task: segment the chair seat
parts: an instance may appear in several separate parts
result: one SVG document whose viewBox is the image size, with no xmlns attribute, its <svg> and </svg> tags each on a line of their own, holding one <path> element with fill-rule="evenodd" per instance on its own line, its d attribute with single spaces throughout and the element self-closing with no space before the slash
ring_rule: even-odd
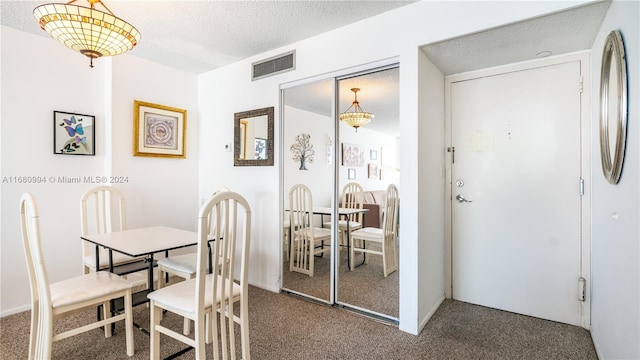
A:
<svg viewBox="0 0 640 360">
<path fill-rule="evenodd" d="M 164 308 L 170 311 L 186 313 L 191 313 L 195 312 L 196 278 L 186 280 L 152 292 L 147 295 L 149 299 L 159 304 Z M 216 304 L 220 303 L 221 286 L 223 285 L 222 276 L 214 274 L 208 274 L 205 279 L 205 289 L 204 308 L 210 308 L 213 304 L 213 276 L 218 276 L 218 287 Z M 232 297 L 234 298 L 240 296 L 242 290 L 240 285 L 233 282 Z M 228 280 L 223 283 L 228 286 Z"/>
<path fill-rule="evenodd" d="M 132 288 L 132 284 L 121 277 L 115 274 L 105 271 L 98 271 L 51 284 L 50 289 L 52 304 L 54 308 L 80 303 L 88 300 L 95 299 L 111 294 L 115 292 L 127 290 Z"/>
<path fill-rule="evenodd" d="M 307 234 L 311 235 L 312 231 L 316 239 L 328 237 L 330 238 L 331 234 L 331 230 L 326 228 L 316 227 L 312 228 L 314 229 L 309 228 L 305 229 L 307 233 Z"/>
<path fill-rule="evenodd" d="M 372 241 L 383 241 L 383 229 L 378 228 L 366 227 L 368 228 L 363 228 L 352 232 L 351 235 L 352 239 L 362 239 Z"/>
<path fill-rule="evenodd" d="M 158 260 L 157 264 L 166 270 L 175 271 L 192 275 L 196 273 L 196 267 L 197 259 L 195 253 L 191 253 L 189 254 L 177 255 Z"/>
<path fill-rule="evenodd" d="M 113 264 L 117 265 L 124 264 L 144 260 L 144 257 L 140 257 L 136 258 L 114 251 L 112 252 Z M 105 269 L 109 267 L 109 257 L 108 252 L 101 248 L 100 257 L 100 269 Z M 92 269 L 96 269 L 95 262 L 95 252 L 93 252 L 89 255 L 84 257 L 84 264 L 88 267 Z"/>
<path fill-rule="evenodd" d="M 349 223 L 349 227 L 351 230 L 358 229 L 362 227 L 361 223 L 357 221 L 350 221 Z M 339 229 L 342 230 L 346 230 L 347 228 L 347 220 L 340 220 L 338 221 Z M 324 224 L 323 222 L 323 227 L 327 228 L 331 228 L 332 224 L 331 222 L 325 222 Z"/>
</svg>

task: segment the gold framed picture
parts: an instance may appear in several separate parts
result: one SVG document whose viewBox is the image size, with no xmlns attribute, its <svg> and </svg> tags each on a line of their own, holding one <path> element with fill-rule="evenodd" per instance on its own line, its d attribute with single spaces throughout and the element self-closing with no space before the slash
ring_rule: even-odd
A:
<svg viewBox="0 0 640 360">
<path fill-rule="evenodd" d="M 135 100 L 134 101 L 134 156 L 162 157 L 177 158 L 186 158 L 186 136 L 187 110 L 176 108 Z"/>
</svg>

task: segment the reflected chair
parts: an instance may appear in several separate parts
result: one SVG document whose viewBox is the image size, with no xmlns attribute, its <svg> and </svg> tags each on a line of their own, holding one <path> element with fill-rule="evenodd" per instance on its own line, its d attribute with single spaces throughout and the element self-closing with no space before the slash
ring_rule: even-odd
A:
<svg viewBox="0 0 640 360">
<path fill-rule="evenodd" d="M 81 235 L 86 236 L 92 234 L 100 234 L 126 230 L 126 222 L 125 199 L 123 193 L 116 188 L 111 186 L 97 186 L 85 192 L 81 197 Z M 99 270 L 109 269 L 109 252 L 104 248 L 99 248 L 99 255 L 100 263 L 98 268 L 96 269 L 95 245 L 86 241 L 82 241 L 83 255 L 83 273 L 85 274 Z M 121 265 L 145 260 L 145 257 L 133 257 L 114 251 L 112 251 L 113 265 Z M 148 286 L 148 278 L 146 270 L 139 273 L 129 274 L 124 277 L 136 286 L 144 284 Z"/>
<path fill-rule="evenodd" d="M 396 247 L 397 229 L 398 223 L 397 219 L 398 213 L 399 200 L 398 189 L 394 184 L 390 184 L 387 189 L 385 210 L 383 216 L 383 225 L 381 229 L 377 228 L 367 227 L 351 232 L 350 263 L 350 269 L 354 271 L 354 256 L 355 252 L 360 252 L 364 254 L 366 260 L 366 254 L 371 254 L 382 255 L 383 265 L 383 272 L 385 277 L 398 269 L 398 263 Z M 370 248 L 371 244 L 378 244 L 380 249 Z"/>
<path fill-rule="evenodd" d="M 363 209 L 363 190 L 361 185 L 355 182 L 348 182 L 343 188 L 340 206 L 341 208 L 356 209 Z M 355 214 L 346 215 L 346 217 L 341 217 L 338 221 L 340 245 L 342 246 L 349 245 L 349 240 L 350 232 L 362 228 L 363 220 L 363 213 L 360 212 Z M 325 222 L 322 227 L 331 228 L 333 222 Z"/>
<path fill-rule="evenodd" d="M 120 276 L 106 271 L 93 272 L 69 279 L 50 284 L 42 252 L 39 225 L 39 216 L 36 202 L 32 194 L 26 193 L 21 196 L 20 207 L 20 212 L 22 239 L 26 258 L 31 290 L 31 327 L 29 345 L 29 360 L 51 359 L 52 343 L 81 333 L 101 327 L 105 328 L 105 337 L 111 337 L 111 324 L 123 320 L 125 324 L 127 356 L 134 356 L 132 301 L 132 285 Z M 101 305 L 103 310 L 103 319 L 77 328 L 54 334 L 53 322 L 87 308 L 96 307 Z M 111 317 L 110 301 L 124 297 L 124 313 Z"/>
<path fill-rule="evenodd" d="M 330 254 L 330 249 L 331 231 L 325 228 L 315 227 L 313 224 L 313 213 L 312 194 L 309 188 L 302 184 L 297 184 L 290 189 L 289 196 L 289 204 L 290 224 L 296 224 L 291 229 L 290 271 L 306 274 L 313 277 L 314 273 L 314 259 L 316 255 Z"/>
<path fill-rule="evenodd" d="M 196 274 L 197 266 L 197 253 L 188 253 L 190 254 L 174 255 L 158 260 L 158 289 L 166 286 L 169 276 L 176 276 L 186 280 L 194 278 Z M 183 327 L 183 335 L 189 335 L 190 333 L 191 323 L 189 319 L 185 317 Z M 208 233 L 212 235 L 216 224 L 209 217 Z M 229 189 L 225 187 L 220 187 L 213 192 L 212 196 L 224 191 L 229 191 Z"/>
<path fill-rule="evenodd" d="M 235 359 L 236 350 L 235 339 L 235 323 L 240 325 L 242 359 L 250 360 L 248 317 L 248 262 L 251 225 L 251 212 L 248 202 L 240 195 L 230 191 L 216 193 L 200 209 L 198 220 L 197 269 L 195 278 L 176 283 L 149 293 L 151 312 L 151 359 L 159 359 L 160 347 L 160 334 L 164 334 L 187 344 L 195 348 L 196 359 L 205 359 L 205 329 L 210 325 L 212 330 L 214 359 L 219 359 L 219 353 L 223 353 L 223 358 Z M 160 314 L 166 310 L 194 321 L 194 337 L 190 338 L 160 324 Z M 212 241 L 213 254 L 220 254 L 213 257 L 213 269 L 219 269 L 208 275 L 207 266 L 209 254 L 208 243 L 211 235 L 218 239 L 224 237 L 223 241 Z M 217 223 L 212 235 L 208 232 L 210 222 Z M 233 305 L 239 301 L 239 315 L 235 315 Z M 205 314 L 209 315 L 210 320 L 208 325 Z M 220 345 L 218 339 L 218 331 L 220 331 Z"/>
</svg>

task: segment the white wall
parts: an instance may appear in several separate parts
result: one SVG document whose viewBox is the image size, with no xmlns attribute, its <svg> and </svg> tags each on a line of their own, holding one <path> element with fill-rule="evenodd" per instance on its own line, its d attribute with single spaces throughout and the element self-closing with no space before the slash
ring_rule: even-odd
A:
<svg viewBox="0 0 640 360">
<path fill-rule="evenodd" d="M 20 235 L 18 204 L 21 193 L 28 191 L 34 194 L 39 205 L 44 254 L 51 282 L 81 274 L 81 245 L 79 237 L 80 196 L 95 183 L 65 184 L 56 180 L 60 176 L 98 176 L 119 175 L 128 177 L 128 183 L 117 186 L 126 193 L 128 228 L 161 224 L 195 230 L 198 206 L 196 182 L 198 170 L 198 121 L 196 76 L 142 60 L 130 55 L 96 60 L 94 69 L 89 68 L 88 59 L 51 39 L 19 31 L 3 26 L 1 35 L 2 59 L 1 159 L 2 163 L 0 178 L 4 179 L 1 188 L 1 307 L 2 316 L 29 309 L 29 284 Z M 187 160 L 133 157 L 133 99 L 188 109 Z M 76 156 L 54 155 L 52 142 L 53 110 L 74 112 L 96 116 L 96 156 Z M 14 184 L 11 179 L 22 176 L 45 176 L 47 184 Z"/>
<path fill-rule="evenodd" d="M 341 144 L 338 144 L 338 156 L 337 160 L 340 165 L 342 152 L 341 147 L 342 143 L 361 145 L 364 150 L 364 167 L 355 167 L 356 172 L 356 176 L 355 180 L 348 180 L 348 169 L 354 167 L 339 165 L 339 188 L 338 193 L 340 197 L 343 186 L 347 183 L 353 181 L 357 182 L 362 186 L 364 190 L 386 190 L 387 186 L 392 183 L 399 186 L 400 175 L 399 168 L 399 162 L 397 158 L 399 142 L 395 136 L 371 130 L 364 127 L 359 128 L 357 132 L 346 124 L 340 123 L 340 140 Z M 368 170 L 368 164 L 377 165 L 378 171 L 378 175 L 372 178 L 369 177 Z M 384 156 L 390 159 L 388 163 L 391 166 L 383 166 L 381 161 Z M 375 150 L 377 155 L 377 159 L 371 160 L 371 150 Z M 382 169 L 384 178 L 380 179 L 379 173 Z"/>
<path fill-rule="evenodd" d="M 233 140 L 233 113 L 269 106 L 275 106 L 276 145 L 280 143 L 279 129 L 281 124 L 279 102 L 279 85 L 338 72 L 348 73 L 350 69 L 394 58 L 400 59 L 400 154 L 418 153 L 418 157 L 402 157 L 401 162 L 402 244 L 400 254 L 400 329 L 416 335 L 443 297 L 444 260 L 443 255 L 443 193 L 444 179 L 440 177 L 443 155 L 443 138 L 437 139 L 442 130 L 444 116 L 436 109 L 418 109 L 430 84 L 419 86 L 420 71 L 425 65 L 419 62 L 419 46 L 495 26 L 516 21 L 573 6 L 582 2 L 526 2 L 508 3 L 509 10 L 505 11 L 505 2 L 466 2 L 463 7 L 457 2 L 419 2 L 301 42 L 253 57 L 199 76 L 199 101 L 201 116 L 200 196 L 206 195 L 214 185 L 226 184 L 247 197 L 254 213 L 250 279 L 253 284 L 275 291 L 279 289 L 280 266 L 279 187 L 278 181 L 281 153 L 288 150 L 276 146 L 274 167 L 233 167 L 232 153 L 224 152 L 224 145 Z M 253 82 L 250 78 L 250 63 L 296 49 L 296 70 Z M 440 79 L 431 89 L 443 89 Z M 423 139 L 436 139 L 434 143 L 426 144 Z M 353 39 L 358 39 L 358 46 L 353 47 Z"/>
<path fill-rule="evenodd" d="M 640 32 L 639 27 L 640 3 L 636 1 L 613 1 L 592 48 L 592 125 L 591 130 L 592 160 L 592 249 L 591 269 L 592 273 L 591 296 L 591 333 L 600 359 L 640 359 L 640 130 Z M 601 60 L 604 41 L 609 32 L 616 29 L 621 31 L 625 46 L 628 84 L 628 125 L 626 154 L 621 179 L 617 185 L 611 185 L 603 178 L 599 149 L 599 96 Z M 611 217 L 614 213 L 618 214 L 617 221 Z"/>
<path fill-rule="evenodd" d="M 1 39 L 2 53 L 2 108 L 1 115 L 2 137 L 0 146 L 2 162 L 1 209 L 2 226 L 1 243 L 1 295 L 2 313 L 25 310 L 30 298 L 28 278 L 19 225 L 19 197 L 24 192 L 32 192 L 38 202 L 41 218 L 43 250 L 51 281 L 55 281 L 81 273 L 81 245 L 79 239 L 79 199 L 85 187 L 78 184 L 58 183 L 57 176 L 81 176 L 102 174 L 102 164 L 104 160 L 104 141 L 103 132 L 105 125 L 103 97 L 104 70 L 89 68 L 89 64 L 82 56 L 70 58 L 74 53 L 45 38 L 27 34 L 7 27 L 2 27 Z M 95 115 L 97 156 L 69 156 L 53 154 L 53 110 Z M 38 176 L 47 183 L 15 183 L 23 176 Z"/>
<path fill-rule="evenodd" d="M 190 89 L 191 75 L 135 59 L 135 54 L 97 60 L 95 69 L 89 71 L 86 59 L 50 39 L 2 28 L 2 175 L 21 176 L 30 169 L 67 174 L 83 169 L 132 177 L 132 183 L 124 187 L 128 200 L 131 226 L 161 223 L 190 228 L 191 211 L 195 214 L 200 198 L 207 198 L 215 187 L 223 185 L 241 193 L 248 199 L 253 211 L 250 282 L 277 292 L 280 277 L 279 175 L 281 148 L 276 147 L 274 167 L 233 167 L 233 152 L 225 150 L 225 145 L 233 143 L 233 114 L 239 111 L 275 106 L 276 145 L 280 143 L 279 84 L 359 67 L 392 58 L 400 62 L 400 154 L 418 153 L 415 157 L 405 156 L 401 158 L 402 238 L 400 269 L 400 329 L 416 335 L 441 299 L 444 236 L 441 231 L 443 180 L 438 179 L 442 161 L 442 139 L 437 139 L 444 117 L 439 117 L 437 109 L 424 109 L 420 102 L 433 91 L 437 95 L 442 86 L 438 77 L 424 76 L 430 72 L 418 49 L 422 45 L 574 6 L 583 2 L 531 2 L 509 2 L 507 12 L 502 2 L 419 2 L 304 41 L 251 58 L 199 76 L 196 91 Z M 2 314 L 26 308 L 29 302 L 28 285 L 17 225 L 17 200 L 21 191 L 32 190 L 43 205 L 40 210 L 51 219 L 42 223 L 44 236 L 53 239 L 55 246 L 45 247 L 45 254 L 51 263 L 52 281 L 67 277 L 80 272 L 77 203 L 82 189 L 63 185 L 23 186 L 2 184 Z M 131 157 L 131 140 L 126 121 L 132 117 L 132 103 L 135 99 L 187 109 L 189 122 L 187 160 L 139 158 Z M 97 146 L 100 157 L 81 159 L 54 157 L 47 148 L 48 130 L 26 134 L 37 140 L 25 146 L 19 136 L 24 134 L 24 127 L 7 122 L 15 118 L 34 128 L 41 118 L 48 118 L 57 106 L 96 115 L 98 121 L 113 120 L 113 128 L 103 129 L 110 136 Z M 250 82 L 250 63 L 296 48 L 296 71 Z M 27 146 L 30 153 L 19 157 L 12 155 Z M 68 204 L 68 214 L 60 211 L 60 204 Z M 420 84 L 422 80 L 435 79 L 434 84 Z M 424 139 L 435 139 L 433 143 L 424 143 Z M 191 198 L 197 185 L 196 199 Z M 353 46 L 353 39 L 358 39 L 358 46 Z"/>
</svg>

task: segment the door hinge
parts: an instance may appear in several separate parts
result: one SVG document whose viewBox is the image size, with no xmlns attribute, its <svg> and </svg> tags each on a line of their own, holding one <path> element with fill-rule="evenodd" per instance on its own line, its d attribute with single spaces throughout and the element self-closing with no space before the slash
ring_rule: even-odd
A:
<svg viewBox="0 0 640 360">
<path fill-rule="evenodd" d="M 579 290 L 578 299 L 578 300 L 583 302 L 585 301 L 586 291 L 586 279 L 582 277 L 580 277 L 579 280 L 579 287 L 578 292 Z"/>
<path fill-rule="evenodd" d="M 455 163 L 455 147 L 447 147 L 447 152 L 453 153 L 452 154 L 451 156 L 452 164 Z"/>
<path fill-rule="evenodd" d="M 582 197 L 584 194 L 584 179 L 582 178 L 580 178 L 579 183 L 579 192 Z"/>
<path fill-rule="evenodd" d="M 583 93 L 583 88 L 584 86 L 583 81 L 583 77 L 581 76 L 579 81 L 579 85 L 578 87 L 579 93 Z"/>
</svg>

